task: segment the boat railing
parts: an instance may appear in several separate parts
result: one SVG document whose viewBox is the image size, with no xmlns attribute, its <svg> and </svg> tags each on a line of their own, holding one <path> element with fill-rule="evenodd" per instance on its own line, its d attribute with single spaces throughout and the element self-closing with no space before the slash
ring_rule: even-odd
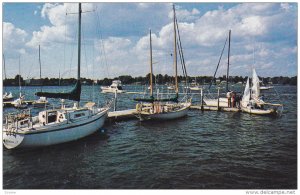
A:
<svg viewBox="0 0 300 195">
<path fill-rule="evenodd" d="M 4 115 L 5 120 L 4 122 L 4 126 L 6 130 L 6 132 L 11 133 L 15 133 L 18 129 L 20 127 L 32 127 L 31 114 L 31 109 L 25 109 L 27 110 L 23 110 L 20 112 L 9 113 Z"/>
</svg>

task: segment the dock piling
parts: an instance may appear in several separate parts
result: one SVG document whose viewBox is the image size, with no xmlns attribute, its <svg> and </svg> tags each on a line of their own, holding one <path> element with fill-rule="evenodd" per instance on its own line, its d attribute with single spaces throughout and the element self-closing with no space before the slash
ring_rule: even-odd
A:
<svg viewBox="0 0 300 195">
<path fill-rule="evenodd" d="M 220 91 L 220 87 L 218 87 L 218 94 L 217 99 L 218 97 L 217 106 L 217 110 L 219 111 L 220 110 L 219 103 Z"/>
<path fill-rule="evenodd" d="M 117 90 L 115 90 L 115 94 L 114 103 L 114 111 L 118 110 L 117 109 Z"/>
<path fill-rule="evenodd" d="M 201 97 L 201 110 L 203 111 L 204 110 L 203 105 L 203 88 L 201 88 L 201 93 L 200 91 Z"/>
</svg>

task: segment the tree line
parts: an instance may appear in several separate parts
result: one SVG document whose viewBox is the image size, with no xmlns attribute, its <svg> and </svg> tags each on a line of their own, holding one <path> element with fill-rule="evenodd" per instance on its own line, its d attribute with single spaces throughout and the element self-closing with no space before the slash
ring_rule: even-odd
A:
<svg viewBox="0 0 300 195">
<path fill-rule="evenodd" d="M 30 79 L 24 80 L 21 75 L 16 75 L 15 78 L 8 78 L 2 81 L 4 86 L 19 86 L 19 82 L 23 87 L 24 85 L 29 86 L 57 86 L 61 85 L 64 86 L 69 85 L 73 85 L 77 82 L 75 78 L 50 78 L 34 79 Z M 112 78 L 106 78 L 99 80 L 94 80 L 87 78 L 81 78 L 82 85 L 92 85 L 94 84 L 107 86 L 111 84 L 113 80 L 120 80 L 124 84 L 128 85 L 129 84 L 133 84 L 148 85 L 149 83 L 150 74 L 148 74 L 144 77 L 141 76 L 137 77 L 133 77 L 129 75 L 123 75 L 118 77 Z M 203 76 L 191 77 L 189 76 L 186 78 L 182 76 L 178 76 L 178 82 L 196 82 L 202 85 L 204 84 L 208 84 L 212 82 L 215 84 L 219 82 L 226 81 L 226 76 L 224 75 L 214 79 L 212 76 Z M 280 76 L 278 77 L 259 77 L 261 81 L 265 84 L 271 83 L 273 84 L 288 85 L 297 85 L 297 76 L 291 77 L 286 77 Z M 174 76 L 158 74 L 159 75 L 152 75 L 153 81 L 157 84 L 163 84 L 174 83 Z M 236 76 L 229 76 L 229 83 L 236 83 L 240 82 L 245 83 L 248 77 Z"/>
</svg>

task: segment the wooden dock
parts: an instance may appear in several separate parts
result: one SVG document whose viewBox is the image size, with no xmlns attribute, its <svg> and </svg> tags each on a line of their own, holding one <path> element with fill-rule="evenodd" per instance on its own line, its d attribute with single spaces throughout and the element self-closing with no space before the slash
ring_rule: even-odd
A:
<svg viewBox="0 0 300 195">
<path fill-rule="evenodd" d="M 8 102 L 3 102 L 3 106 L 6 107 L 13 107 L 13 103 L 12 105 L 13 101 L 6 101 Z M 35 101 L 31 100 L 23 100 L 25 101 L 21 101 L 29 105 L 33 105 L 31 104 Z"/>
<path fill-rule="evenodd" d="M 108 112 L 108 118 L 112 120 L 132 119 L 134 119 L 136 118 L 135 113 L 136 115 L 136 109 L 127 109 L 129 110 L 124 110 L 118 111 Z M 196 110 L 211 111 L 216 111 L 233 112 L 238 112 L 242 111 L 238 108 L 237 108 L 219 107 L 219 111 L 217 107 L 212 106 L 208 106 L 204 105 L 202 110 L 201 105 L 193 105 L 189 108 L 192 109 Z"/>
<path fill-rule="evenodd" d="M 201 106 L 202 105 L 193 105 L 189 108 L 192 109 L 194 109 L 206 111 L 218 111 L 233 112 L 239 112 L 242 111 L 238 108 L 228 107 L 219 107 L 219 110 L 218 107 L 214 106 L 209 106 L 203 105 L 203 109 Z"/>
<path fill-rule="evenodd" d="M 113 120 L 120 119 L 129 119 L 136 118 L 134 114 L 136 113 L 136 109 L 127 109 L 129 110 L 124 110 L 118 111 L 108 112 L 108 118 Z"/>
</svg>

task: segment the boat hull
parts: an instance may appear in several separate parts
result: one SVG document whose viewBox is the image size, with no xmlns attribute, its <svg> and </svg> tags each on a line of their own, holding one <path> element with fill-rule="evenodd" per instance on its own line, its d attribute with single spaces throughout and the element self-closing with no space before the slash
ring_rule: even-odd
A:
<svg viewBox="0 0 300 195">
<path fill-rule="evenodd" d="M 121 93 L 125 93 L 126 91 L 125 90 L 121 90 L 108 88 L 102 88 L 101 86 L 101 92 L 104 93 L 116 93 L 114 92 Z"/>
<path fill-rule="evenodd" d="M 80 121 L 72 123 L 66 123 L 62 125 L 58 125 L 46 131 L 38 130 L 28 133 L 8 132 L 4 130 L 3 133 L 3 142 L 4 146 L 8 149 L 19 148 L 29 148 L 40 147 L 58 144 L 72 141 L 80 139 L 94 133 L 102 127 L 107 117 L 107 110 L 102 112 L 95 115 L 89 119 L 84 121 L 85 122 Z"/>
<path fill-rule="evenodd" d="M 15 98 L 12 97 L 10 98 L 3 98 L 3 102 L 6 102 L 11 101 Z"/>
<path fill-rule="evenodd" d="M 262 86 L 261 85 L 260 90 L 266 90 L 273 89 L 273 87 L 271 86 L 267 87 L 269 86 Z"/>
<path fill-rule="evenodd" d="M 276 114 L 276 111 L 273 109 L 269 109 L 265 110 L 261 109 L 256 109 L 248 107 L 241 107 L 242 111 L 245 112 L 252 114 L 261 115 L 272 115 Z"/>
<path fill-rule="evenodd" d="M 180 118 L 186 116 L 188 112 L 190 105 L 189 103 L 188 105 L 181 109 L 176 111 L 167 112 L 163 113 L 150 114 L 146 113 L 147 114 L 142 113 L 138 114 L 138 116 L 140 119 L 141 120 L 171 120 Z"/>
<path fill-rule="evenodd" d="M 190 87 L 190 90 L 195 91 L 200 91 L 202 89 L 198 87 Z"/>
</svg>

